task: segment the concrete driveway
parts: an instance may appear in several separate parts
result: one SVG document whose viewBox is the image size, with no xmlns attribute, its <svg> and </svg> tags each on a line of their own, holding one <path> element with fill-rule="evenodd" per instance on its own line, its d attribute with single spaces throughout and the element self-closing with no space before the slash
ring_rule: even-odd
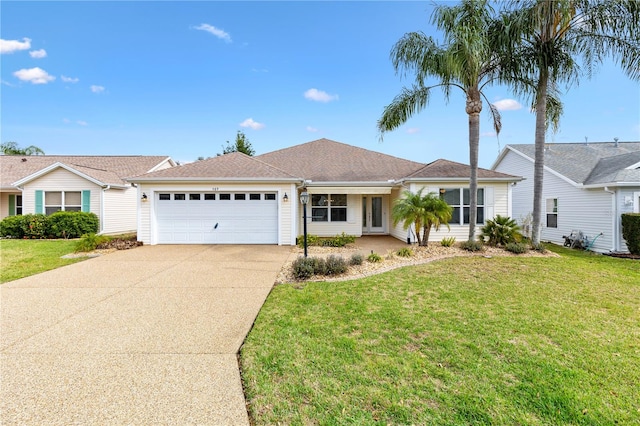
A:
<svg viewBox="0 0 640 426">
<path fill-rule="evenodd" d="M 269 292 L 282 265 L 290 253 L 290 248 L 273 246 L 145 246 L 131 250 L 116 252 L 0 286 L 0 424 L 176 424 L 249 425 L 236 354 Z"/>
</svg>

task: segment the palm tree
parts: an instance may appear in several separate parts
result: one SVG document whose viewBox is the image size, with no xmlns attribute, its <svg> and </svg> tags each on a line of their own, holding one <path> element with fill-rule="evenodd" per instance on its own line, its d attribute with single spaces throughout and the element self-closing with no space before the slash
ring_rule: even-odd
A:
<svg viewBox="0 0 640 426">
<path fill-rule="evenodd" d="M 401 222 L 403 223 L 403 228 L 406 230 L 413 224 L 418 245 L 422 245 L 421 233 L 422 221 L 425 214 L 425 209 L 423 203 L 422 189 L 415 193 L 407 190 L 403 191 L 403 196 L 395 201 L 392 210 L 392 218 L 394 226 Z"/>
<path fill-rule="evenodd" d="M 32 145 L 25 148 L 20 148 L 16 142 L 11 141 L 0 144 L 0 152 L 5 155 L 43 155 L 45 154 L 43 150 L 36 146 Z"/>
<path fill-rule="evenodd" d="M 501 127 L 501 118 L 497 109 L 487 99 L 483 91 L 486 86 L 497 81 L 499 68 L 491 49 L 487 34 L 488 29 L 492 21 L 491 15 L 493 11 L 487 4 L 487 0 L 463 0 L 461 4 L 453 7 L 437 6 L 432 16 L 432 21 L 440 29 L 444 31 L 445 41 L 443 46 L 438 45 L 433 39 L 420 32 L 413 32 L 405 34 L 392 49 L 391 58 L 396 73 L 410 71 L 415 72 L 416 82 L 411 88 L 404 88 L 385 109 L 377 124 L 381 136 L 386 132 L 396 129 L 403 124 L 414 114 L 428 106 L 432 89 L 441 88 L 447 101 L 452 87 L 460 89 L 466 97 L 465 111 L 468 115 L 469 136 L 470 176 L 470 195 L 469 240 L 475 240 L 477 209 L 477 181 L 479 138 L 479 117 L 483 104 L 483 97 L 489 106 L 495 132 L 499 134 Z M 440 83 L 427 87 L 424 80 L 429 77 L 438 78 Z"/>
<path fill-rule="evenodd" d="M 499 36 L 493 50 L 502 50 L 500 56 L 506 59 L 502 69 L 508 69 L 518 81 L 528 81 L 532 84 L 517 84 L 515 88 L 517 92 L 528 94 L 534 99 L 536 117 L 535 134 L 534 190 L 532 234 L 532 244 L 539 244 L 542 212 L 542 202 L 545 140 L 547 127 L 552 122 L 557 126 L 560 109 L 549 112 L 548 93 L 562 83 L 569 85 L 577 82 L 582 75 L 590 76 L 596 66 L 603 62 L 606 57 L 617 61 L 626 74 L 633 79 L 640 79 L 640 2 L 634 0 L 512 0 L 510 10 L 505 11 L 494 33 Z"/>
<path fill-rule="evenodd" d="M 449 230 L 450 228 L 448 222 L 451 220 L 453 212 L 453 208 L 447 204 L 444 200 L 434 193 L 428 193 L 423 198 L 425 212 L 423 220 L 423 232 L 422 241 L 424 246 L 428 246 L 430 231 L 432 226 L 437 232 L 442 224 L 446 225 Z"/>
<path fill-rule="evenodd" d="M 404 190 L 402 198 L 395 200 L 392 211 L 392 215 L 394 226 L 401 222 L 403 223 L 403 228 L 408 229 L 413 223 L 417 240 L 419 246 L 427 246 L 431 228 L 438 230 L 443 223 L 449 228 L 448 222 L 451 220 L 453 209 L 447 203 L 434 193 L 423 194 L 424 187 L 416 193 Z"/>
</svg>

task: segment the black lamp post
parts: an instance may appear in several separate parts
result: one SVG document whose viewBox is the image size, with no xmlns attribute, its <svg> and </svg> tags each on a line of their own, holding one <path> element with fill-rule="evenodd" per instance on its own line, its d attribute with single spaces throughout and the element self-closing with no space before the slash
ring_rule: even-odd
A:
<svg viewBox="0 0 640 426">
<path fill-rule="evenodd" d="M 304 254 L 305 259 L 308 255 L 307 244 L 307 204 L 309 200 L 309 194 L 305 191 L 300 194 L 300 201 L 303 206 L 303 222 Z"/>
</svg>

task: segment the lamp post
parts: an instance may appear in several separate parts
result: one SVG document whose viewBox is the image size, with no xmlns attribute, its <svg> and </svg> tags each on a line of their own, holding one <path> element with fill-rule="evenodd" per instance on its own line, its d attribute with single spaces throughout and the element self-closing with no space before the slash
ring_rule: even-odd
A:
<svg viewBox="0 0 640 426">
<path fill-rule="evenodd" d="M 309 193 L 305 191 L 300 193 L 300 201 L 303 206 L 303 222 L 304 254 L 305 259 L 308 255 L 307 244 L 307 204 L 309 200 Z"/>
</svg>

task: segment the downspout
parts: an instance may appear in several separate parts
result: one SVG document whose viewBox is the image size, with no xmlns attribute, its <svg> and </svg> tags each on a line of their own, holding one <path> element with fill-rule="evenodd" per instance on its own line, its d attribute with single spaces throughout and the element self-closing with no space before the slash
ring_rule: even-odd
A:
<svg viewBox="0 0 640 426">
<path fill-rule="evenodd" d="M 619 246 L 619 228 L 618 224 L 619 224 L 618 216 L 616 206 L 616 192 L 610 190 L 608 186 L 606 186 L 602 189 L 606 192 L 612 194 L 612 223 L 613 235 L 612 242 L 613 246 L 609 251 L 617 251 Z"/>
<path fill-rule="evenodd" d="M 101 194 L 100 207 L 100 233 L 101 235 L 104 231 L 105 210 L 104 206 L 105 204 L 104 199 L 104 195 L 106 191 L 111 189 L 111 185 L 107 185 L 106 187 L 102 188 Z"/>
</svg>

